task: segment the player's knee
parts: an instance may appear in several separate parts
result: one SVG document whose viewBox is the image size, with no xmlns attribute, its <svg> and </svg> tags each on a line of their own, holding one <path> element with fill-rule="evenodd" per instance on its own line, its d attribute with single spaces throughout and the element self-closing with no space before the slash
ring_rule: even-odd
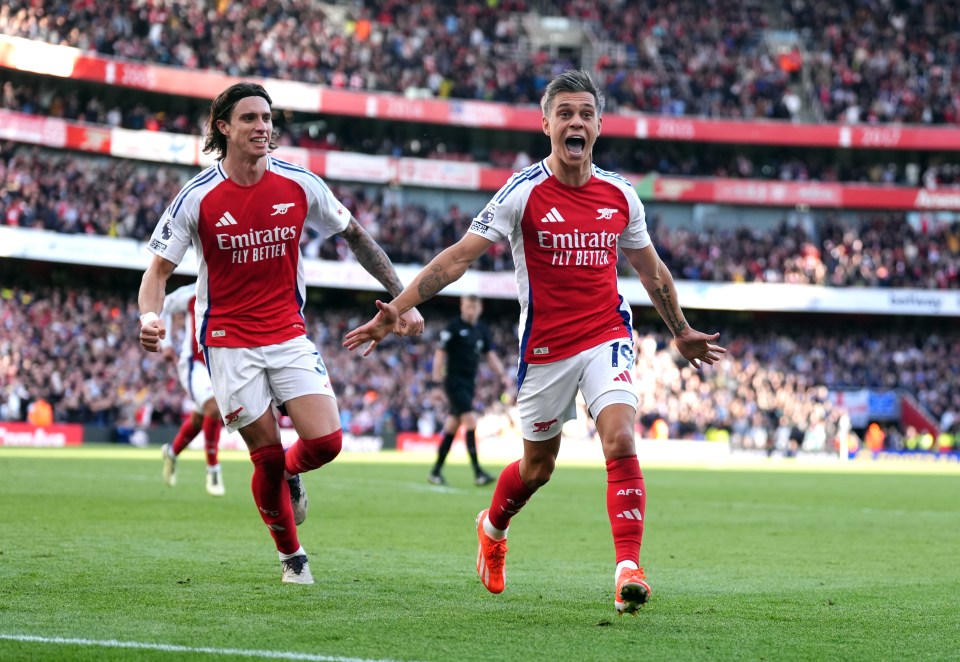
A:
<svg viewBox="0 0 960 662">
<path fill-rule="evenodd" d="M 213 418 L 216 417 L 220 417 L 219 409 L 216 401 L 214 398 L 210 398 L 204 403 L 203 408 L 203 416 Z"/>
<path fill-rule="evenodd" d="M 319 443 L 316 444 L 313 449 L 317 458 L 322 464 L 326 464 L 336 458 L 340 453 L 342 449 L 342 442 L 343 438 L 342 429 L 339 429 L 334 432 L 321 439 Z"/>
<path fill-rule="evenodd" d="M 525 471 L 522 477 L 525 484 L 529 489 L 535 490 L 546 484 L 550 479 L 555 468 L 555 458 L 549 457 L 545 457 L 526 462 Z"/>
<path fill-rule="evenodd" d="M 626 429 L 621 429 L 614 432 L 607 437 L 601 440 L 604 452 L 605 459 L 609 460 L 636 455 L 636 447 L 634 434 L 632 430 Z"/>
</svg>

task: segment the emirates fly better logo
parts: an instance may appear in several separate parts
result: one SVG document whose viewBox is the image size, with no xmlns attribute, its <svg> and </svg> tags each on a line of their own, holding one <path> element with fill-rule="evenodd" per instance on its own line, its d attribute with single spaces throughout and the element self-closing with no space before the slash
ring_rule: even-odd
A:
<svg viewBox="0 0 960 662">
<path fill-rule="evenodd" d="M 249 230 L 236 233 L 216 233 L 217 247 L 223 251 L 231 251 L 231 263 L 241 264 L 279 258 L 286 256 L 287 243 L 296 239 L 298 233 L 296 225 L 289 225 L 256 230 Z M 240 224 L 227 210 L 214 225 L 219 229 L 237 229 L 247 223 Z M 283 214 L 291 207 L 293 203 L 274 204 L 275 214 Z"/>
</svg>

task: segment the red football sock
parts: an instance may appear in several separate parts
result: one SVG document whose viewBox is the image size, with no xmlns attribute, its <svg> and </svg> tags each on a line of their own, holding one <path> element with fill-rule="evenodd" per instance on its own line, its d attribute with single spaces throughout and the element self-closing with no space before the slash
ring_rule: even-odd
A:
<svg viewBox="0 0 960 662">
<path fill-rule="evenodd" d="M 207 465 L 211 467 L 218 465 L 218 448 L 220 435 L 223 425 L 222 418 L 218 415 L 204 417 L 202 425 L 204 436 Z"/>
<path fill-rule="evenodd" d="M 613 535 L 617 563 L 624 561 L 631 561 L 639 563 L 640 550 L 643 532 L 646 496 L 642 472 L 636 455 L 607 461 L 606 466 L 608 476 L 607 499 L 607 507 Z"/>
<path fill-rule="evenodd" d="M 284 452 L 282 446 L 278 444 L 264 447 L 251 451 L 250 456 L 254 466 L 251 487 L 254 499 L 263 520 L 275 541 L 278 551 L 284 554 L 294 554 L 300 547 L 297 536 L 290 496 L 289 487 L 284 479 Z"/>
<path fill-rule="evenodd" d="M 285 468 L 287 473 L 295 475 L 319 468 L 335 459 L 342 449 L 342 430 L 338 429 L 337 431 L 322 437 L 310 439 L 298 439 L 286 452 Z"/>
<path fill-rule="evenodd" d="M 174 456 L 179 455 L 189 444 L 196 436 L 200 432 L 200 428 L 193 425 L 193 416 L 189 416 L 182 424 L 172 444 L 172 449 Z"/>
<path fill-rule="evenodd" d="M 520 459 L 509 465 L 501 472 L 494 491 L 488 515 L 491 524 L 498 529 L 506 530 L 512 517 L 518 513 L 532 495 L 533 493 L 524 483 L 521 477 L 519 468 Z"/>
</svg>

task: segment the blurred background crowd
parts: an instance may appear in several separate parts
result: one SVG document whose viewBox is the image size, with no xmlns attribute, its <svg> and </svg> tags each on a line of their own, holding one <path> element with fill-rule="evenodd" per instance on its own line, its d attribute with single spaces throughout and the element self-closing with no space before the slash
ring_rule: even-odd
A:
<svg viewBox="0 0 960 662">
<path fill-rule="evenodd" d="M 864 212 L 842 215 L 831 211 L 783 214 L 780 224 L 764 227 L 749 226 L 678 228 L 659 222 L 654 206 L 647 221 L 662 258 L 678 278 L 699 281 L 795 283 L 842 287 L 858 286 L 960 289 L 960 221 L 911 223 L 906 212 Z M 132 161 L 77 155 L 0 142 L 0 216 L 8 226 L 31 227 L 69 233 L 81 233 L 147 239 L 166 205 L 196 171 L 185 168 L 139 164 Z M 333 191 L 397 264 L 423 264 L 462 235 L 479 210 L 452 205 L 441 209 L 403 200 L 402 194 L 392 190 L 335 183 Z M 305 245 L 305 255 L 327 259 L 351 259 L 350 251 L 336 240 L 310 241 Z M 481 270 L 512 270 L 512 257 L 504 243 L 474 265 Z"/>
<path fill-rule="evenodd" d="M 679 439 L 728 439 L 738 447 L 787 450 L 791 443 L 810 451 L 835 451 L 838 437 L 851 431 L 850 417 L 827 396 L 830 389 L 863 388 L 906 392 L 935 417 L 943 430 L 955 434 L 960 423 L 960 398 L 954 386 L 960 368 L 960 332 L 946 323 L 934 332 L 916 332 L 907 324 L 882 325 L 833 320 L 818 328 L 782 321 L 760 328 L 742 323 L 720 323 L 723 341 L 730 351 L 720 363 L 706 370 L 693 369 L 671 348 L 669 335 L 655 319 L 638 311 L 636 323 L 636 381 L 640 402 L 637 425 L 641 434 Z M 62 286 L 54 289 L 6 289 L 0 295 L 0 420 L 28 420 L 31 404 L 41 399 L 50 404 L 56 421 L 126 426 L 178 423 L 183 413 L 184 395 L 176 377 L 175 364 L 140 350 L 135 333 L 138 311 L 133 291 L 123 295 Z M 455 312 L 429 308 L 427 329 L 421 338 L 384 341 L 373 358 L 364 360 L 342 348 L 343 334 L 368 319 L 373 307 L 354 304 L 348 307 L 313 305 L 307 307 L 308 328 L 332 375 L 345 429 L 355 434 L 383 434 L 385 430 L 435 432 L 444 410 L 427 389 L 437 337 Z M 485 319 L 505 364 L 514 374 L 518 358 L 515 312 L 506 303 L 489 301 Z M 483 365 L 479 375 L 476 402 L 479 410 L 504 415 L 511 406 L 510 393 L 504 394 L 496 375 Z M 892 447 L 902 442 L 905 431 L 895 424 L 885 425 Z"/>
<path fill-rule="evenodd" d="M 795 0 L 784 4 L 754 0 L 609 0 L 493 0 L 481 3 L 464 0 L 369 0 L 335 4 L 301 0 L 220 1 L 211 3 L 125 1 L 50 3 L 10 0 L 0 10 L 0 33 L 122 57 L 194 69 L 212 69 L 243 77 L 265 77 L 311 82 L 331 87 L 518 103 L 537 103 L 547 81 L 560 70 L 582 64 L 599 71 L 613 110 L 716 117 L 792 118 L 805 106 L 820 119 L 920 123 L 957 123 L 960 104 L 960 50 L 957 46 L 960 11 L 955 4 L 931 2 Z M 799 99 L 793 85 L 800 76 L 808 76 L 814 93 Z M 538 39 L 537 21 L 544 16 L 553 34 Z M 559 50 L 546 48 L 550 40 L 567 45 Z"/>
</svg>

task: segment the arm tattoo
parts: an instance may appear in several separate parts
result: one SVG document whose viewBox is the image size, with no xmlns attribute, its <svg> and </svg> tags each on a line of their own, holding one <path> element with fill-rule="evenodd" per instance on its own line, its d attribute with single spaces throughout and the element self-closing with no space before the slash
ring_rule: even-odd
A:
<svg viewBox="0 0 960 662">
<path fill-rule="evenodd" d="M 436 265 L 431 268 L 431 273 L 424 275 L 418 285 L 418 293 L 424 301 L 434 296 L 446 286 L 450 282 L 450 278 L 444 271 L 443 266 Z"/>
<path fill-rule="evenodd" d="M 687 325 L 679 316 L 679 312 L 672 299 L 668 286 L 664 285 L 661 289 L 656 291 L 657 296 L 663 309 L 665 321 L 673 335 L 676 336 L 683 332 Z"/>
<path fill-rule="evenodd" d="M 403 286 L 395 269 L 385 252 L 355 220 L 351 219 L 347 227 L 340 235 L 348 244 L 360 265 L 383 285 L 392 297 L 396 297 L 402 292 Z"/>
</svg>

